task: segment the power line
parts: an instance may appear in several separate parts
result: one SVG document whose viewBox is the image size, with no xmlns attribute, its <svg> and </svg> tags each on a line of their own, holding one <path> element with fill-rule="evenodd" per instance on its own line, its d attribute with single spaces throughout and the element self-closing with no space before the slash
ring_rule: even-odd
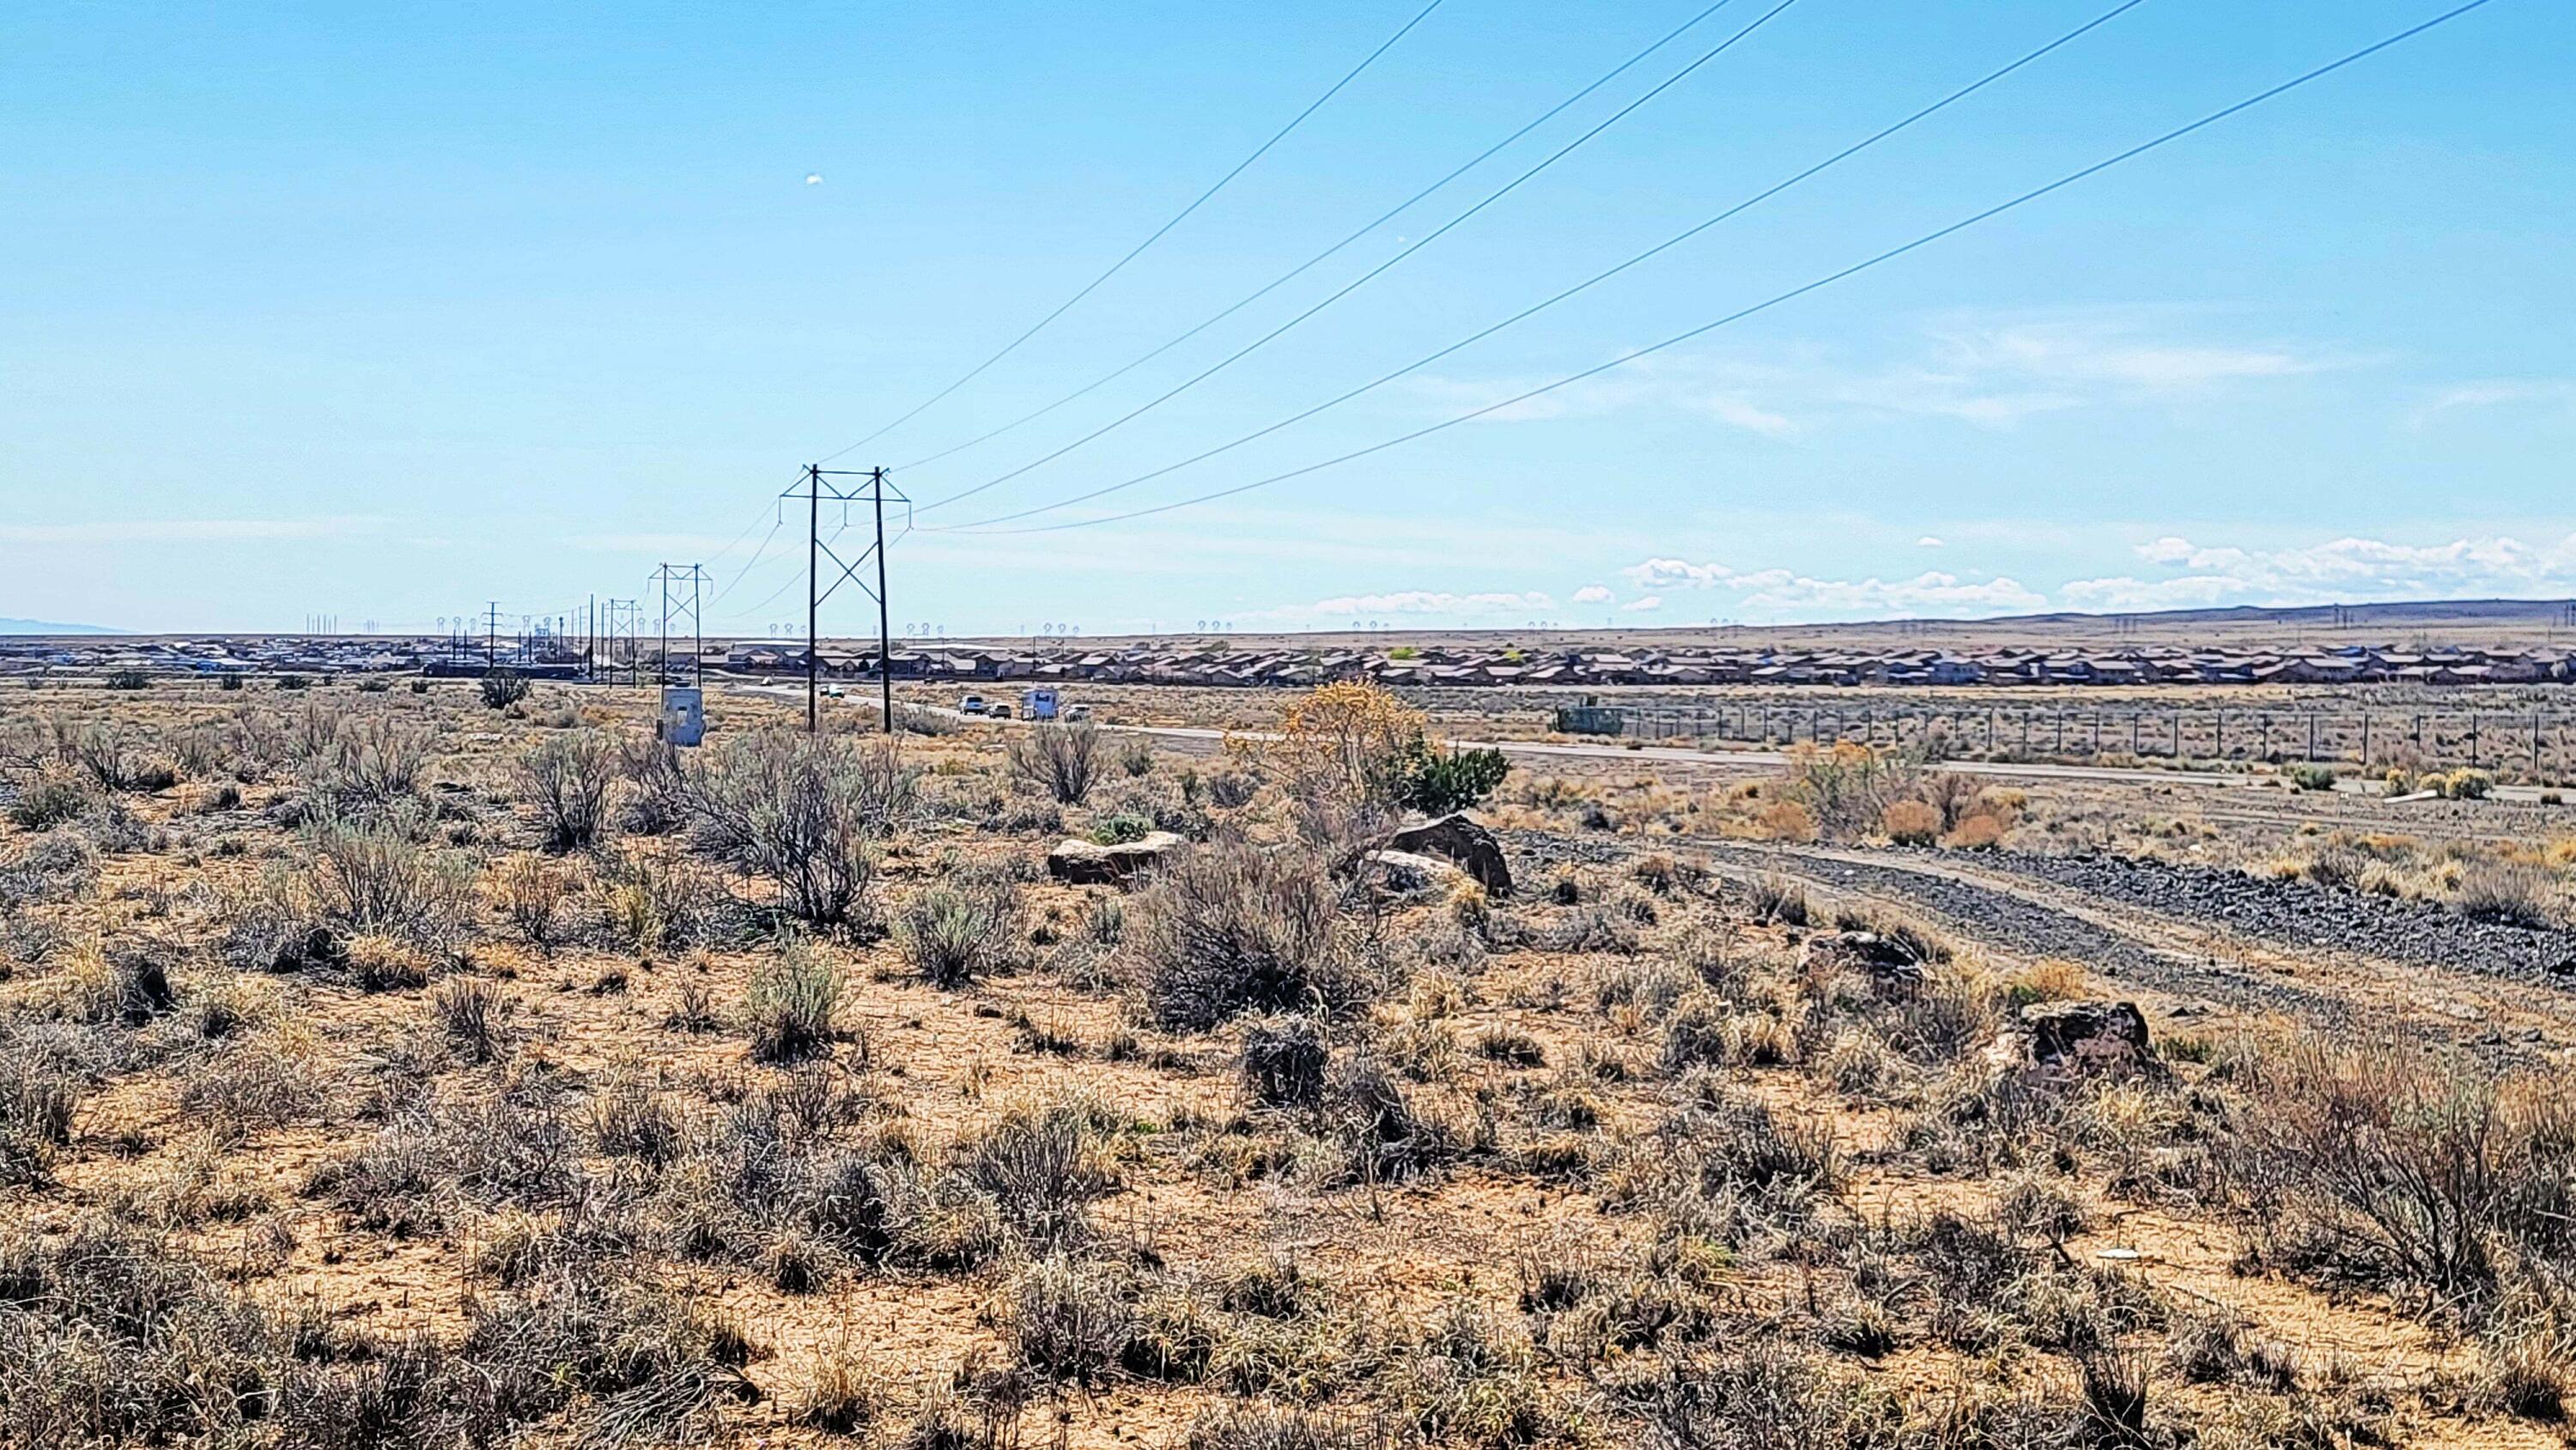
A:
<svg viewBox="0 0 2576 1450">
<path fill-rule="evenodd" d="M 1724 8 L 1731 0 L 1716 1 L 1603 75 L 1473 157 L 1280 276 L 1194 326 L 1113 371 L 1033 411 L 968 440 L 899 466 L 896 472 L 924 466 L 1006 434 L 1087 395 L 1196 336 L 1325 261 L 1414 206 L 1608 84 Z"/>
<path fill-rule="evenodd" d="M 871 442 L 953 394 L 1014 351 L 1100 287 L 1209 200 L 1284 139 L 1440 7 L 1444 0 L 1433 0 L 1279 130 L 1202 193 L 1086 285 L 999 350 L 919 405 L 850 445 L 825 456 L 819 462 L 831 462 Z"/>
<path fill-rule="evenodd" d="M 1205 461 L 1306 420 L 1447 357 L 1573 297 L 1739 215 L 2028 66 L 2146 1 L 2125 0 L 2106 12 L 1809 167 L 1671 237 L 1537 303 L 1423 357 L 1272 424 L 1157 469 L 1057 501 L 931 532 L 972 530 L 1052 512 L 1124 490 Z"/>
<path fill-rule="evenodd" d="M 1316 472 L 1396 447 L 1563 388 L 1696 338 L 1886 263 L 2185 137 L 2411 39 L 2488 4 L 2491 0 L 2469 0 L 2453 9 L 2063 177 L 1847 267 L 1723 317 L 1507 399 L 1336 457 L 1247 483 L 1177 501 L 1088 520 L 986 532 L 1001 534 L 1051 532 L 1130 520 L 1229 497 Z"/>
<path fill-rule="evenodd" d="M 1259 338 L 1188 379 L 1107 424 L 1028 463 L 986 481 L 920 507 L 925 513 L 1000 485 L 1094 441 L 1199 384 L 1306 321 L 1399 264 L 1526 183 L 1742 41 L 1798 0 L 1779 0 L 1770 10 L 1645 93 L 1429 234 Z"/>
</svg>

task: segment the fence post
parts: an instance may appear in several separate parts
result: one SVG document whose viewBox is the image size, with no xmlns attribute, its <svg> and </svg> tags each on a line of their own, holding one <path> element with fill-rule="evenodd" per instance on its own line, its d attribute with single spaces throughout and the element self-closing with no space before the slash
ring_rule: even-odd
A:
<svg viewBox="0 0 2576 1450">
<path fill-rule="evenodd" d="M 2540 713 L 2535 709 L 2532 728 L 2531 768 L 2535 777 L 2539 776 L 2541 763 L 2541 744 L 2542 730 Z"/>
<path fill-rule="evenodd" d="M 2306 761 L 2313 763 L 2316 759 L 2317 716 L 2311 711 L 2307 716 L 2307 736 Z"/>
<path fill-rule="evenodd" d="M 2224 740 L 2224 710 L 2222 706 L 2215 712 L 2214 731 L 2215 742 L 2214 747 L 2215 758 L 2223 761 L 2226 757 L 2226 750 Z"/>
<path fill-rule="evenodd" d="M 2366 712 L 2362 715 L 2361 732 L 2361 768 L 2366 775 L 2370 767 L 2370 736 L 2372 716 Z"/>
<path fill-rule="evenodd" d="M 2469 747 L 2469 764 L 2472 769 L 2477 767 L 2480 757 L 2480 744 L 2479 739 L 2480 721 L 2479 712 L 2472 710 L 2470 714 Z"/>
<path fill-rule="evenodd" d="M 2170 758 L 2179 761 L 2181 757 L 2179 746 L 2179 710 L 2175 710 L 2169 717 L 2170 737 Z"/>
</svg>

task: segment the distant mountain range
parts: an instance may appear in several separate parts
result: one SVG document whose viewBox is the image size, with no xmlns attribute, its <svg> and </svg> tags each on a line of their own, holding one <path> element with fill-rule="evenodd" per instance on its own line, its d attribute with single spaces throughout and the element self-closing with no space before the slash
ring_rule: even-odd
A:
<svg viewBox="0 0 2576 1450">
<path fill-rule="evenodd" d="M 52 622 L 17 618 L 0 617 L 0 635 L 94 635 L 117 634 L 125 632 L 108 627 L 86 624 Z"/>
</svg>

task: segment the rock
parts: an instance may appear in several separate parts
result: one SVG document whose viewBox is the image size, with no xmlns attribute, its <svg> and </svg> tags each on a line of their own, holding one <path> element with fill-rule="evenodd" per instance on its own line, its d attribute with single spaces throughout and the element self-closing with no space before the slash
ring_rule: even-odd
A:
<svg viewBox="0 0 2576 1450">
<path fill-rule="evenodd" d="M 2057 1079 L 2101 1075 L 2128 1075 L 2160 1070 L 2144 1016 L 2133 1002 L 2069 1001 L 2034 1004 L 2021 1009 L 2019 1026 L 2000 1035 L 1987 1051 L 1988 1064 L 1997 1070 Z"/>
<path fill-rule="evenodd" d="M 1447 860 L 1399 850 L 1380 850 L 1367 853 L 1362 862 L 1366 878 L 1372 886 L 1390 896 L 1445 895 L 1471 879 L 1463 869 Z"/>
<path fill-rule="evenodd" d="M 1395 832 L 1383 845 L 1385 850 L 1446 858 L 1459 866 L 1490 893 L 1498 897 L 1510 895 L 1513 889 L 1509 868 L 1500 844 L 1490 831 L 1463 813 L 1455 813 Z"/>
<path fill-rule="evenodd" d="M 1903 942 L 1872 932 L 1855 930 L 1823 933 L 1807 941 L 1802 949 L 1804 961 L 1812 965 L 1846 968 L 1868 978 L 1882 996 L 1906 996 L 1920 989 L 1924 974 L 1923 959 Z"/>
<path fill-rule="evenodd" d="M 1105 847 L 1086 840 L 1068 838 L 1050 851 L 1047 861 L 1050 878 L 1072 885 L 1122 884 L 1137 873 L 1151 869 L 1185 844 L 1183 837 L 1171 832 L 1155 831 L 1134 842 Z"/>
</svg>

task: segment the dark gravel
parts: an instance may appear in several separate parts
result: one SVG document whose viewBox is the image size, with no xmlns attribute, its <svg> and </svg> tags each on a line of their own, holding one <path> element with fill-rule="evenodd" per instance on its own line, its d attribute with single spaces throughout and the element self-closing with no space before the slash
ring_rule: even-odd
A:
<svg viewBox="0 0 2576 1450">
<path fill-rule="evenodd" d="M 2497 976 L 2576 983 L 2576 932 L 2475 921 L 2437 903 L 2396 899 L 2303 881 L 2259 877 L 2235 870 L 2109 855 L 2046 856 L 2003 853 L 1979 861 L 2115 902 L 2223 927 L 2251 938 L 2302 948 L 2335 950 Z"/>
<path fill-rule="evenodd" d="M 2079 961 L 2101 975 L 2181 997 L 2195 997 L 2241 1009 L 2280 1011 L 2330 1025 L 2347 1022 L 2348 1004 L 2225 959 L 2182 954 L 2158 948 L 2084 918 L 2004 892 L 1912 868 L 1899 861 L 1863 864 L 1821 859 L 1757 847 L 1723 846 L 1713 853 L 1715 863 L 1778 873 L 1883 899 L 1895 900 L 1936 917 L 1957 934 L 2018 955 Z"/>
</svg>

